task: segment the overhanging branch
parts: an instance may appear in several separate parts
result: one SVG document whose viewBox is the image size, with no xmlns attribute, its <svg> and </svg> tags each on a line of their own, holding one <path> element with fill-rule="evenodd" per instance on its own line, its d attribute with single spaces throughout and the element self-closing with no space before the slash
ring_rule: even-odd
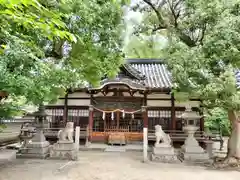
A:
<svg viewBox="0 0 240 180">
<path fill-rule="evenodd" d="M 165 22 L 164 23 L 164 19 L 161 13 L 160 12 L 154 5 L 151 1 L 152 0 L 142 0 L 151 7 L 155 13 L 159 21 L 159 28 L 163 29 L 166 28 L 167 28 L 167 26 Z M 161 23 L 163 24 L 160 24 Z"/>
</svg>

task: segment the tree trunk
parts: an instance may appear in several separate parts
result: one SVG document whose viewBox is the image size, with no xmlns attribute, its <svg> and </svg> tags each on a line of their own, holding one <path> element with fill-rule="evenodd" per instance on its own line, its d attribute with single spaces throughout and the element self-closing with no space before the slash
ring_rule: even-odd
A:
<svg viewBox="0 0 240 180">
<path fill-rule="evenodd" d="M 228 150 L 227 154 L 226 159 L 227 160 L 231 159 L 240 160 L 240 118 L 235 111 L 231 110 L 233 111 L 228 111 L 228 117 L 230 121 L 232 130 L 231 133 L 230 137 L 228 141 Z"/>
</svg>

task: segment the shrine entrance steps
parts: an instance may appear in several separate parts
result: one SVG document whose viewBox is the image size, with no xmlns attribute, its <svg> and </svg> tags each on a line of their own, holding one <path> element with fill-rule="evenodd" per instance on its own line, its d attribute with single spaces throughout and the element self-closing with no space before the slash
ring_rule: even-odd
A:
<svg viewBox="0 0 240 180">
<path fill-rule="evenodd" d="M 143 150 L 143 145 L 139 143 L 140 144 L 130 144 L 119 146 L 121 145 L 111 145 L 100 143 L 91 143 L 90 145 L 86 146 L 80 146 L 80 150 L 94 150 L 108 152 L 124 152 L 135 151 L 142 152 Z"/>
</svg>

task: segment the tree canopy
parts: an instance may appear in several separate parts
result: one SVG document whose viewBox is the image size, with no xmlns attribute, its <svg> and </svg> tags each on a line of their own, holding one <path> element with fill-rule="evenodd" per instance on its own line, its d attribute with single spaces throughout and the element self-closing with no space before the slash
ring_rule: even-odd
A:
<svg viewBox="0 0 240 180">
<path fill-rule="evenodd" d="M 240 138 L 239 134 L 240 130 L 239 116 L 240 104 L 240 92 L 236 84 L 236 78 L 235 74 L 238 69 L 240 64 L 239 55 L 240 29 L 239 31 L 240 19 L 240 0 L 231 1 L 221 0 L 205 1 L 207 0 L 142 0 L 132 8 L 136 10 L 147 13 L 153 19 L 146 26 L 143 22 L 140 27 L 136 29 L 136 34 L 147 32 L 156 33 L 163 31 L 167 31 L 168 47 L 163 50 L 165 61 L 172 74 L 172 78 L 175 85 L 174 92 L 184 92 L 191 96 L 197 96 L 201 98 L 204 106 L 208 108 L 221 107 L 228 112 L 228 116 L 231 122 L 232 132 L 229 142 L 229 146 L 228 157 L 240 158 Z"/>
<path fill-rule="evenodd" d="M 96 86 L 102 76 L 106 75 L 113 76 L 118 70 L 118 68 L 122 61 L 121 42 L 122 38 L 119 32 L 123 28 L 121 7 L 127 2 L 114 0 L 108 1 L 94 0 L 90 1 L 80 0 L 53 0 L 49 1 L 35 0 L 0 0 L 0 91 L 8 92 L 8 100 L 1 100 L 1 113 L 0 117 L 11 114 L 2 112 L 8 112 L 6 108 L 13 102 L 20 98 L 23 99 L 21 104 L 32 103 L 37 105 L 43 102 L 48 102 L 55 99 L 59 96 L 64 94 L 68 88 L 74 88 L 79 87 L 85 80 Z"/>
<path fill-rule="evenodd" d="M 202 98 L 205 105 L 209 107 L 224 107 L 224 109 L 240 109 L 240 98 L 236 83 L 235 72 L 239 66 L 239 43 L 240 38 L 239 33 L 239 1 L 223 1 L 216 0 L 207 2 L 203 0 L 160 0 L 156 1 L 144 0 L 145 4 L 137 7 L 141 11 L 151 10 L 149 16 L 154 19 L 144 29 L 144 23 L 141 24 L 141 28 L 136 30 L 141 33 L 142 29 L 158 33 L 158 31 L 167 30 L 168 44 L 168 48 L 164 50 L 164 58 L 173 76 L 173 80 L 176 85 L 175 89 L 179 91 L 187 92 L 192 95 L 197 95 Z"/>
</svg>

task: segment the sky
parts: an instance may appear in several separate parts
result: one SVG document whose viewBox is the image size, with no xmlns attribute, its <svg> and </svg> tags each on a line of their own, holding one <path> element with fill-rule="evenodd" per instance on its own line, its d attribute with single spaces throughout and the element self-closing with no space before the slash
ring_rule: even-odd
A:
<svg viewBox="0 0 240 180">
<path fill-rule="evenodd" d="M 143 15 L 139 12 L 135 12 L 129 9 L 131 8 L 127 7 L 126 7 L 124 11 L 125 11 L 125 17 L 124 17 L 126 25 L 126 30 L 124 36 L 124 43 L 125 45 L 128 44 L 132 33 L 133 33 L 134 28 L 132 27 L 135 25 L 137 25 L 141 23 Z M 130 6 L 135 4 L 137 2 L 141 0 L 132 0 L 131 4 Z"/>
</svg>

